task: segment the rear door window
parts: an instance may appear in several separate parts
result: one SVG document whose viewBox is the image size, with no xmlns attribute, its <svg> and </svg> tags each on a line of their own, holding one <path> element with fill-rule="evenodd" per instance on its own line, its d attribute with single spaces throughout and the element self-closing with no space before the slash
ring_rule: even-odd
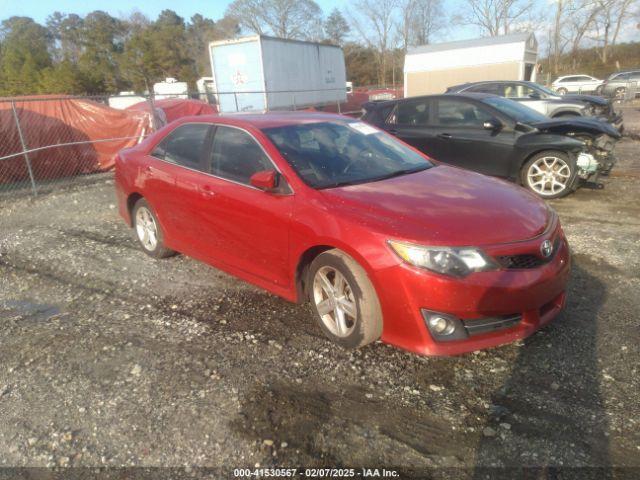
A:
<svg viewBox="0 0 640 480">
<path fill-rule="evenodd" d="M 530 95 L 535 93 L 535 90 L 532 88 L 524 85 L 518 84 L 507 84 L 505 88 L 505 97 L 510 98 L 530 98 Z"/>
<path fill-rule="evenodd" d="M 487 112 L 474 104 L 457 99 L 439 99 L 436 103 L 437 108 L 435 118 L 435 122 L 436 126 L 451 127 L 483 128 L 484 122 L 492 120 L 492 116 Z"/>
<path fill-rule="evenodd" d="M 395 122 L 390 122 L 403 126 L 426 126 L 429 122 L 429 108 L 430 102 L 426 100 L 406 101 L 398 103 L 393 118 L 395 115 Z"/>
<path fill-rule="evenodd" d="M 200 123 L 195 124 L 187 124 L 178 127 L 168 134 L 169 135 L 156 146 L 151 155 L 162 160 L 196 170 L 203 171 L 203 155 L 207 146 L 207 142 L 211 128 L 210 124 Z"/>
<path fill-rule="evenodd" d="M 466 91 L 472 92 L 481 93 L 493 94 L 501 96 L 504 96 L 504 84 L 498 83 L 488 83 L 474 86 Z"/>
</svg>

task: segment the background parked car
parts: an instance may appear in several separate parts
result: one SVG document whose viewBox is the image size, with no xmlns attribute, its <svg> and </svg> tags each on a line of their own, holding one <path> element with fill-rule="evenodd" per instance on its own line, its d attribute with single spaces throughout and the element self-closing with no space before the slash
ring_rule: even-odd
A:
<svg viewBox="0 0 640 480">
<path fill-rule="evenodd" d="M 492 101 L 509 102 L 518 107 L 517 103 L 490 94 L 466 93 L 416 97 L 386 102 L 366 104 L 363 120 L 382 128 L 437 160 L 482 173 L 505 178 L 520 183 L 544 198 L 556 198 L 564 196 L 578 186 L 580 179 L 597 172 L 597 163 L 591 154 L 586 153 L 584 143 L 564 135 L 545 131 L 520 122 L 515 116 L 492 105 Z M 532 122 L 541 118 L 535 111 L 529 110 Z"/>
<path fill-rule="evenodd" d="M 562 76 L 557 78 L 550 86 L 559 94 L 564 95 L 568 93 L 572 93 L 595 92 L 604 81 L 588 75 L 570 75 L 568 76 Z"/>
<path fill-rule="evenodd" d="M 595 116 L 612 124 L 618 129 L 622 129 L 622 115 L 616 113 L 610 100 L 596 96 L 588 95 L 561 95 L 534 82 L 518 81 L 489 81 L 483 82 L 469 83 L 448 88 L 446 93 L 477 92 L 494 94 L 520 102 L 542 114 L 553 118 L 575 116 Z"/>
<path fill-rule="evenodd" d="M 603 96 L 620 98 L 624 97 L 628 89 L 635 87 L 636 91 L 635 97 L 639 94 L 638 84 L 640 84 L 640 70 L 632 70 L 630 71 L 618 72 L 610 75 L 604 82 L 601 87 L 600 92 Z"/>
<path fill-rule="evenodd" d="M 588 167 L 578 174 L 585 180 L 596 181 L 599 174 L 608 174 L 615 163 L 614 147 L 617 141 L 622 137 L 621 133 L 608 123 L 589 117 L 570 117 L 551 119 L 531 109 L 520 103 L 501 97 L 489 96 L 482 101 L 491 105 L 520 123 L 528 125 L 543 133 L 550 133 L 564 135 L 584 142 L 588 152 L 597 160 L 598 164 L 597 172 L 590 172 Z"/>
</svg>

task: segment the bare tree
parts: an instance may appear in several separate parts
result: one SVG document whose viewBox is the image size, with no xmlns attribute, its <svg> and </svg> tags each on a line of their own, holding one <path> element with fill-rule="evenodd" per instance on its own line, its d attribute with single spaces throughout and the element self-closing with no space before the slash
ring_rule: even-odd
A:
<svg viewBox="0 0 640 480">
<path fill-rule="evenodd" d="M 348 13 L 350 22 L 354 31 L 358 33 L 368 47 L 372 48 L 376 53 L 376 61 L 378 69 L 378 83 L 381 85 L 386 84 L 389 55 L 390 51 L 393 46 L 393 33 L 396 23 L 394 16 L 398 5 L 398 0 L 357 0 L 353 5 L 353 9 Z"/>
<path fill-rule="evenodd" d="M 570 51 L 575 63 L 575 57 L 587 33 L 592 26 L 599 12 L 598 4 L 597 0 L 583 0 L 573 2 L 564 24 L 567 28 L 567 34 L 570 44 Z"/>
<path fill-rule="evenodd" d="M 511 33 L 514 31 L 522 30 L 522 25 L 529 24 L 532 20 L 533 0 L 465 0 L 462 8 L 466 13 L 460 14 L 456 16 L 457 21 L 463 24 L 478 26 L 484 35 L 495 36 Z"/>
<path fill-rule="evenodd" d="M 441 32 L 445 26 L 445 17 L 442 0 L 416 0 L 416 6 L 414 12 L 413 22 L 414 36 L 414 41 L 416 45 L 430 44 L 434 36 Z"/>
<path fill-rule="evenodd" d="M 625 22 L 631 18 L 632 8 L 635 4 L 635 0 L 597 0 L 596 4 L 597 12 L 594 18 L 594 34 L 590 37 L 598 43 L 598 54 L 602 63 L 606 64 L 608 60 L 610 47 L 616 44 L 621 29 Z"/>
<path fill-rule="evenodd" d="M 556 74 L 559 70 L 559 64 L 561 56 L 569 50 L 572 55 L 572 63 L 574 68 L 578 51 L 584 39 L 586 34 L 592 27 L 599 11 L 598 0 L 556 0 L 555 10 L 550 38 L 550 46 L 549 50 L 550 58 L 553 62 L 553 69 Z"/>
<path fill-rule="evenodd" d="M 443 6 L 442 0 L 404 0 L 400 3 L 401 21 L 398 26 L 399 34 L 404 49 L 411 45 L 422 45 L 429 44 L 435 35 L 443 30 L 445 24 Z"/>
<path fill-rule="evenodd" d="M 322 35 L 322 11 L 314 0 L 236 0 L 227 7 L 225 15 L 236 19 L 242 28 L 258 34 L 272 34 L 280 38 L 295 39 L 319 39 Z"/>
<path fill-rule="evenodd" d="M 401 14 L 400 21 L 396 24 L 397 31 L 401 44 L 403 50 L 406 51 L 408 47 L 412 44 L 412 18 L 414 7 L 416 3 L 416 0 L 401 0 L 399 3 Z"/>
<path fill-rule="evenodd" d="M 561 54 L 563 53 L 564 47 L 562 39 L 562 34 L 561 27 L 566 13 L 567 3 L 565 0 L 557 0 L 552 33 L 550 36 L 549 58 L 553 60 L 553 69 L 557 74 Z"/>
</svg>

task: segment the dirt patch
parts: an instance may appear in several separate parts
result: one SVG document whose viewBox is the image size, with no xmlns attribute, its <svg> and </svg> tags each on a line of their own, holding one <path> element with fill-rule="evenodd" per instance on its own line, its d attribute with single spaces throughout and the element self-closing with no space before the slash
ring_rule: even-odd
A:
<svg viewBox="0 0 640 480">
<path fill-rule="evenodd" d="M 0 212 L 0 466 L 190 466 L 227 468 L 263 466 L 390 466 L 429 471 L 434 478 L 482 478 L 494 467 L 555 467 L 640 468 L 639 384 L 640 334 L 639 323 L 640 179 L 626 174 L 605 179 L 605 190 L 582 190 L 551 205 L 559 212 L 575 258 L 567 309 L 558 320 L 524 342 L 454 358 L 422 358 L 379 343 L 351 353 L 326 342 L 307 306 L 293 305 L 182 255 L 157 262 L 140 252 L 130 232 L 117 215 L 111 179 L 39 197 L 2 200 Z M 640 143 L 624 140 L 621 164 L 629 171 L 638 168 Z M 602 470 L 580 471 L 584 478 L 603 478 Z"/>
</svg>

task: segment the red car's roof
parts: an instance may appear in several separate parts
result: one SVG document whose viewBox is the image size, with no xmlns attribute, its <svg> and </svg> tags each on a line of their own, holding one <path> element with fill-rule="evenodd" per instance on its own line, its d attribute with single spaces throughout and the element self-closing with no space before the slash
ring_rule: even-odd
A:
<svg viewBox="0 0 640 480">
<path fill-rule="evenodd" d="M 255 113 L 238 113 L 219 115 L 204 115 L 192 117 L 185 117 L 184 121 L 194 121 L 224 123 L 240 126 L 252 126 L 259 129 L 318 122 L 343 120 L 354 120 L 352 118 L 330 113 L 302 111 L 296 112 L 277 112 Z"/>
</svg>

